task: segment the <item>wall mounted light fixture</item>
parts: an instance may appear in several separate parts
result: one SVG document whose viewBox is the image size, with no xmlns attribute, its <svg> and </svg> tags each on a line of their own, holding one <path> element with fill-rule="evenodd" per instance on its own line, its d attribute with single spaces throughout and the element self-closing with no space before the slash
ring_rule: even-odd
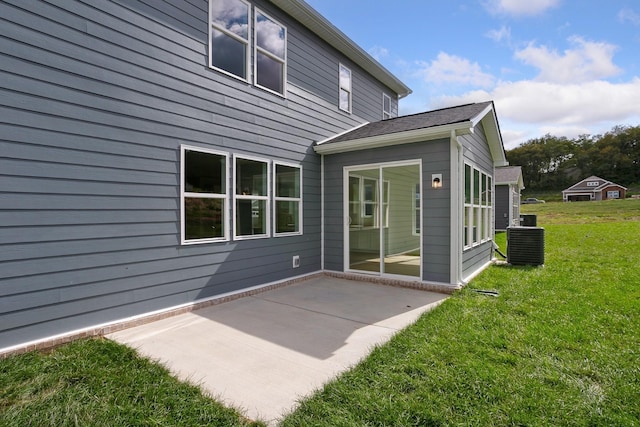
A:
<svg viewBox="0 0 640 427">
<path fill-rule="evenodd" d="M 432 174 L 432 188 L 435 189 L 441 188 L 443 183 L 442 180 L 442 174 Z"/>
</svg>

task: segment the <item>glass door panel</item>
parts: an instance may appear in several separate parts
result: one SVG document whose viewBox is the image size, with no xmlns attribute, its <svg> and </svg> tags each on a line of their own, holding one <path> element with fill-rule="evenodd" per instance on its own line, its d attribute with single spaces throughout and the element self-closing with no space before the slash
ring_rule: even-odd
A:
<svg viewBox="0 0 640 427">
<path fill-rule="evenodd" d="M 349 172 L 349 197 L 348 201 L 349 219 L 348 229 L 349 237 L 349 269 L 380 273 L 380 211 L 379 207 L 380 193 L 380 170 L 376 168 L 353 171 Z"/>
</svg>

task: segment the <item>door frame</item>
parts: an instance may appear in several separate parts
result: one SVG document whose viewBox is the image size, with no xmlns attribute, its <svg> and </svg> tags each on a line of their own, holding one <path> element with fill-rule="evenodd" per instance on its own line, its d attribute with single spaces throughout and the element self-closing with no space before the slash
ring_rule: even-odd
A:
<svg viewBox="0 0 640 427">
<path fill-rule="evenodd" d="M 409 278 L 422 281 L 424 257 L 423 259 L 424 237 L 424 184 L 422 164 L 422 159 L 417 158 L 400 161 L 381 162 L 343 166 L 343 272 L 371 275 L 378 277 L 404 279 Z M 418 177 L 420 188 L 420 216 L 421 220 L 420 227 L 419 245 L 420 255 L 420 273 L 418 277 L 392 274 L 381 272 L 374 272 L 352 269 L 350 267 L 350 232 L 349 228 L 350 224 L 349 211 L 349 174 L 354 171 L 365 170 L 378 169 L 378 182 L 384 181 L 384 176 L 382 172 L 384 168 L 393 167 L 402 167 L 404 166 L 418 166 Z M 380 246 L 379 250 L 380 264 L 382 268 L 384 261 L 384 226 L 379 226 L 379 238 Z M 383 185 L 379 185 L 378 188 L 378 216 L 382 222 L 383 196 Z M 415 216 L 415 211 L 411 209 L 410 213 Z"/>
</svg>

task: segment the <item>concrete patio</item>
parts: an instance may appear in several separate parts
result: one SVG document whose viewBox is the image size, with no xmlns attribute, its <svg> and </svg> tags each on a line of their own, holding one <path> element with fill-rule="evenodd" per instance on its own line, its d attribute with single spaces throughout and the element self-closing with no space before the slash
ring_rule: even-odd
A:
<svg viewBox="0 0 640 427">
<path fill-rule="evenodd" d="M 141 354 L 162 362 L 179 377 L 198 384 L 225 404 L 238 408 L 250 419 L 261 419 L 272 425 L 285 414 L 295 408 L 296 402 L 362 359 L 376 346 L 389 340 L 396 332 L 414 322 L 423 313 L 433 308 L 448 297 L 442 294 L 323 276 L 295 284 L 110 334 L 108 338 L 138 349 Z"/>
</svg>

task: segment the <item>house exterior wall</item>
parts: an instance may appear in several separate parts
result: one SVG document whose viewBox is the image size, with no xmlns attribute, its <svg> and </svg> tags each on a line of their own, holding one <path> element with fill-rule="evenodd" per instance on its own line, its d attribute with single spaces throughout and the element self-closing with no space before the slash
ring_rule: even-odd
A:
<svg viewBox="0 0 640 427">
<path fill-rule="evenodd" d="M 465 161 L 480 169 L 493 179 L 494 175 L 494 166 L 492 157 L 482 124 L 479 122 L 474 133 L 460 137 L 461 142 L 464 148 L 463 156 Z M 479 271 L 490 262 L 493 256 L 493 247 L 492 241 L 488 241 L 463 251 L 462 264 L 462 277 L 465 279 L 472 276 Z M 493 225 L 493 221 L 489 221 L 490 225 Z M 492 231 L 489 235 L 493 235 Z"/>
<path fill-rule="evenodd" d="M 510 201 L 511 185 L 495 185 L 495 203 L 494 207 L 495 225 L 495 230 L 505 230 L 509 225 L 512 208 Z"/>
<path fill-rule="evenodd" d="M 611 185 L 602 189 L 601 194 L 601 196 L 602 200 L 615 199 L 623 199 L 626 197 L 626 193 L 625 188 L 617 185 Z M 619 196 L 620 197 L 609 197 L 607 193 L 611 191 L 618 192 Z"/>
<path fill-rule="evenodd" d="M 343 172 L 345 167 L 364 165 L 382 164 L 395 161 L 420 160 L 422 165 L 422 200 L 423 242 L 422 251 L 423 263 L 422 280 L 443 283 L 450 283 L 450 223 L 451 219 L 450 204 L 450 164 L 449 159 L 450 147 L 448 139 L 444 139 L 368 150 L 326 155 L 324 160 L 325 178 L 325 270 L 344 271 L 344 212 Z M 431 189 L 431 173 L 442 173 L 444 185 L 441 189 Z"/>
<path fill-rule="evenodd" d="M 320 157 L 313 152 L 312 143 L 363 122 L 381 119 L 383 90 L 395 101 L 398 97 L 270 3 L 256 0 L 255 4 L 288 28 L 288 89 L 284 98 L 207 68 L 208 1 L 156 1 L 152 4 L 130 0 L 90 2 L 68 1 L 56 3 L 16 0 L 0 2 L 0 91 L 0 171 L 0 265 L 0 349 L 205 298 L 320 270 L 321 266 Z M 180 147 L 184 145 L 302 165 L 303 175 L 303 235 L 192 245 L 180 245 Z M 353 74 L 353 115 L 338 109 L 338 62 L 347 63 Z M 301 256 L 300 268 L 292 269 L 292 255 Z"/>
</svg>

